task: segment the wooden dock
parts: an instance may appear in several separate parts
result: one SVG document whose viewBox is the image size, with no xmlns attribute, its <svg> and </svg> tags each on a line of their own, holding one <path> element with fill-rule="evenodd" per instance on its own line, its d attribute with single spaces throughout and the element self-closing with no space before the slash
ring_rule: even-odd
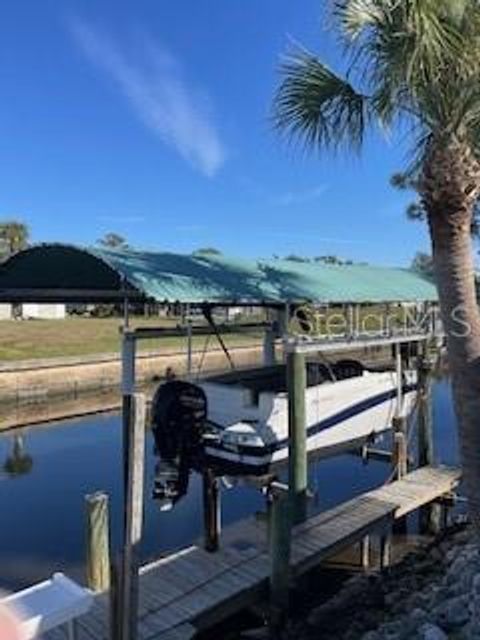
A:
<svg viewBox="0 0 480 640">
<path fill-rule="evenodd" d="M 243 608 L 258 602 L 259 598 L 267 594 L 270 569 L 265 519 L 251 518 L 229 526 L 222 534 L 221 549 L 214 554 L 208 553 L 199 546 L 192 546 L 153 563 L 144 566 L 141 571 L 139 601 L 139 640 L 189 640 L 199 631 L 207 629 Z M 291 571 L 292 578 L 297 577 L 355 543 L 361 541 L 367 534 L 384 535 L 390 531 L 394 521 L 454 490 L 460 481 L 460 470 L 444 467 L 425 467 L 408 474 L 402 479 L 364 494 L 318 515 L 295 527 L 292 532 Z M 109 594 L 99 594 L 90 612 L 78 620 L 78 640 L 108 639 Z M 58 630 L 45 635 L 46 640 L 59 640 L 62 636 Z"/>
</svg>

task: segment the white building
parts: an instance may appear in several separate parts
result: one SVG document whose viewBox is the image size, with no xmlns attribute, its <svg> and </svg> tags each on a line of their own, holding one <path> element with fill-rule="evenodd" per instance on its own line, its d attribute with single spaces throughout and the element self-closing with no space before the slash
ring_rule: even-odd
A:
<svg viewBox="0 0 480 640">
<path fill-rule="evenodd" d="M 6 304 L 0 304 L 0 320 L 4 320 L 11 319 L 12 317 L 13 312 L 12 305 L 10 304 L 4 303 Z"/>
<path fill-rule="evenodd" d="M 64 319 L 66 316 L 66 306 L 63 304 L 25 304 L 17 306 L 15 312 L 13 305 L 4 303 L 6 304 L 0 304 L 0 320 L 10 320 L 16 317 L 20 317 L 24 319 Z"/>
<path fill-rule="evenodd" d="M 30 304 L 23 304 L 21 314 L 24 319 L 64 319 L 66 316 L 66 308 L 64 304 L 42 304 L 32 303 Z"/>
</svg>

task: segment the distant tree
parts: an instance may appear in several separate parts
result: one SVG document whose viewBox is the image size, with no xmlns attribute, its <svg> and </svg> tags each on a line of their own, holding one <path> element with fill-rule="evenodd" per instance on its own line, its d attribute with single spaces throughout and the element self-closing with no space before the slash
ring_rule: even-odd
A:
<svg viewBox="0 0 480 640">
<path fill-rule="evenodd" d="M 314 258 L 314 261 L 333 265 L 351 265 L 355 264 L 353 260 L 348 259 L 344 259 L 337 256 L 331 255 L 324 256 L 318 256 Z M 357 264 L 362 264 L 361 262 Z"/>
<path fill-rule="evenodd" d="M 316 256 L 314 259 L 315 262 L 321 262 L 327 264 L 337 265 L 341 265 L 346 264 L 344 260 L 336 256 L 332 255 L 327 255 L 323 256 Z"/>
<path fill-rule="evenodd" d="M 98 244 L 104 247 L 118 249 L 126 249 L 130 247 L 124 237 L 114 232 L 110 232 L 97 241 L 97 245 Z"/>
<path fill-rule="evenodd" d="M 0 256 L 4 259 L 9 257 L 14 254 L 27 248 L 28 247 L 29 233 L 28 226 L 22 222 L 14 220 L 7 220 L 9 221 L 0 222 Z"/>
<path fill-rule="evenodd" d="M 293 254 L 291 254 L 287 256 L 286 255 L 285 260 L 294 262 L 303 263 L 307 263 L 311 261 L 310 258 Z"/>
<path fill-rule="evenodd" d="M 417 252 L 411 263 L 411 269 L 417 272 L 430 278 L 434 278 L 434 268 L 433 259 L 431 255 L 421 252 Z"/>
<path fill-rule="evenodd" d="M 193 255 L 223 255 L 221 251 L 213 247 L 203 247 L 205 248 L 200 248 L 196 250 L 191 254 Z"/>
</svg>

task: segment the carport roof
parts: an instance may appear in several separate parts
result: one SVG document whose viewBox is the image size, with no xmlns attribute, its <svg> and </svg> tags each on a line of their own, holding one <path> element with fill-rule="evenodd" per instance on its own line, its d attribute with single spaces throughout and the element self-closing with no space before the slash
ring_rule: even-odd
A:
<svg viewBox="0 0 480 640">
<path fill-rule="evenodd" d="M 433 301 L 437 300 L 436 287 L 431 281 L 408 269 L 379 267 L 364 265 L 339 265 L 281 260 L 248 260 L 207 253 L 187 255 L 169 253 L 101 248 L 85 248 L 59 244 L 41 244 L 14 255 L 0 267 L 0 302 L 112 302 L 127 298 L 139 301 L 153 300 L 159 302 L 202 303 L 232 305 L 243 304 L 259 305 L 293 303 L 371 303 Z"/>
</svg>

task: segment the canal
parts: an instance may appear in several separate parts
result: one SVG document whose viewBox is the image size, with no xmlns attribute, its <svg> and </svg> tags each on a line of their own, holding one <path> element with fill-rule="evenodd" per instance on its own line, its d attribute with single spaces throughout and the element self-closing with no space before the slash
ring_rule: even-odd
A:
<svg viewBox="0 0 480 640">
<path fill-rule="evenodd" d="M 64 571 L 79 581 L 84 582 L 85 533 L 84 496 L 97 490 L 106 491 L 110 497 L 113 545 L 117 546 L 121 515 L 121 423 L 119 414 L 112 413 L 47 424 L 38 424 L 0 434 L 0 588 L 8 590 L 18 589 L 50 576 L 54 571 Z M 202 499 L 200 478 L 192 473 L 188 493 L 170 512 L 162 512 L 151 496 L 155 464 L 153 441 L 149 433 L 147 444 L 146 512 L 142 557 L 144 561 L 192 542 L 202 533 Z M 312 507 L 317 510 L 324 509 L 380 484 L 390 473 L 390 466 L 383 462 L 370 462 L 366 466 L 358 456 L 345 455 L 311 463 L 309 483 L 316 496 Z M 455 424 L 449 383 L 445 380 L 435 383 L 433 391 L 434 434 L 438 461 L 450 464 L 458 463 Z M 222 513 L 224 525 L 264 508 L 264 497 L 255 489 L 243 486 L 223 489 Z"/>
</svg>

